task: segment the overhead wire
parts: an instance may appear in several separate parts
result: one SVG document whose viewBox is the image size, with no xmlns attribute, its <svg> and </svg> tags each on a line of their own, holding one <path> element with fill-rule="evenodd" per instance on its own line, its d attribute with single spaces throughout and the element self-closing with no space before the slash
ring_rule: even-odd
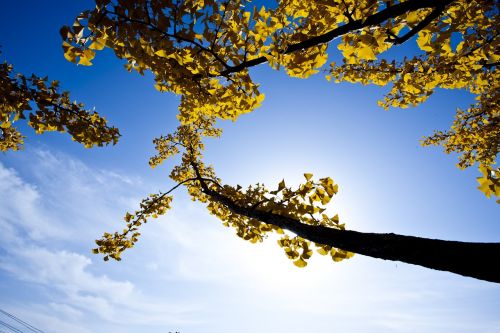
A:
<svg viewBox="0 0 500 333">
<path fill-rule="evenodd" d="M 12 314 L 9 313 L 2 309 L 0 309 L 0 313 L 2 313 L 11 319 L 22 325 L 32 332 L 37 333 L 45 333 L 45 332 L 24 321 L 17 317 Z"/>
<path fill-rule="evenodd" d="M 0 325 L 2 325 L 9 329 L 13 332 L 18 333 L 26 333 L 13 326 L 0 320 Z"/>
</svg>

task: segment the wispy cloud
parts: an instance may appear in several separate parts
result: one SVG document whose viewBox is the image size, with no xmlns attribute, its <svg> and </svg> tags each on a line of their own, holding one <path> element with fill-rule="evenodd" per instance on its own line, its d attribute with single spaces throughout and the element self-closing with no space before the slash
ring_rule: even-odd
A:
<svg viewBox="0 0 500 333">
<path fill-rule="evenodd" d="M 90 258 L 88 254 L 94 238 L 104 231 L 122 226 L 111 223 L 118 221 L 125 210 L 138 199 L 128 194 L 129 188 L 141 188 L 141 180 L 109 171 L 94 170 L 80 162 L 62 154 L 55 154 L 45 150 L 35 150 L 30 157 L 34 167 L 27 171 L 33 180 L 33 184 L 23 180 L 18 172 L 0 163 L 0 192 L 2 196 L 0 203 L 0 247 L 2 251 L 0 257 L 0 267 L 13 280 L 34 284 L 45 288 L 51 307 L 38 309 L 45 316 L 33 316 L 49 324 L 47 318 L 59 315 L 58 320 L 67 323 L 51 327 L 52 332 L 67 332 L 68 325 L 80 322 L 91 313 L 107 322 L 118 324 L 169 325 L 190 321 L 192 306 L 183 302 L 170 302 L 145 292 L 128 280 L 109 277 L 103 265 L 97 265 L 93 262 L 101 258 Z"/>
</svg>

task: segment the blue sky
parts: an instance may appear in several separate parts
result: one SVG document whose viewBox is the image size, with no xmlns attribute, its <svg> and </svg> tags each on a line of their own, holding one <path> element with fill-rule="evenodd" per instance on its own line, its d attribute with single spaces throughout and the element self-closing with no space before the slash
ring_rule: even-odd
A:
<svg viewBox="0 0 500 333">
<path fill-rule="evenodd" d="M 36 136 L 28 129 L 25 151 L 0 154 L 0 307 L 48 333 L 73 332 L 294 332 L 500 332 L 500 286 L 401 263 L 383 261 L 359 256 L 338 264 L 316 254 L 306 269 L 295 268 L 272 239 L 256 245 L 242 241 L 206 212 L 202 205 L 191 202 L 182 189 L 176 193 L 172 212 L 144 227 L 141 242 L 118 263 L 106 263 L 90 253 L 95 237 L 121 227 L 123 212 L 134 209 L 144 195 L 173 186 L 167 176 L 174 161 L 150 170 L 147 161 L 154 152 L 152 138 L 175 129 L 178 97 L 155 91 L 151 77 L 127 73 L 109 49 L 99 53 L 92 67 L 76 66 L 63 59 L 59 29 L 63 24 L 70 24 L 77 13 L 92 6 L 91 2 L 23 1 L 3 3 L 0 18 L 2 57 L 15 65 L 15 70 L 60 80 L 63 88 L 71 91 L 74 98 L 97 110 L 122 131 L 122 138 L 117 146 L 87 150 L 70 140 L 69 136 L 57 133 Z M 424 104 L 414 109 L 384 111 L 375 105 L 385 90 L 377 87 L 327 83 L 321 74 L 306 80 L 293 79 L 264 65 L 251 71 L 266 97 L 262 107 L 234 122 L 221 123 L 225 131 L 221 139 L 207 141 L 206 161 L 214 165 L 219 175 L 226 183 L 246 185 L 259 182 L 274 186 L 283 178 L 290 184 L 299 184 L 305 171 L 335 179 L 341 190 L 330 206 L 330 212 L 337 213 L 348 228 L 361 231 L 390 232 L 436 238 L 470 241 L 500 241 L 500 216 L 497 205 L 476 190 L 477 169 L 462 171 L 455 167 L 456 156 L 443 154 L 439 148 L 421 148 L 418 139 L 436 129 L 448 128 L 456 106 L 468 106 L 474 98 L 460 91 L 439 91 Z"/>
</svg>

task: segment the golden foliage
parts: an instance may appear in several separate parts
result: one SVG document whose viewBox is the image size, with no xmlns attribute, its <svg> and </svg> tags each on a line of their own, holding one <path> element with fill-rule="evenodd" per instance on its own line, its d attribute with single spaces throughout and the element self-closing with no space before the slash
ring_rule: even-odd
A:
<svg viewBox="0 0 500 333">
<path fill-rule="evenodd" d="M 94 111 L 86 110 L 83 104 L 72 101 L 68 92 L 59 92 L 59 81 L 53 81 L 49 82 L 47 77 L 43 78 L 34 75 L 27 77 L 20 73 L 14 74 L 12 65 L 5 62 L 0 65 L 0 151 L 15 150 L 22 149 L 24 138 L 15 125 L 16 121 L 29 119 L 28 124 L 39 134 L 49 131 L 69 132 L 73 140 L 78 142 L 89 148 L 93 146 L 100 146 L 111 143 L 116 144 L 120 135 L 118 129 L 108 126 L 106 120 Z"/>
<path fill-rule="evenodd" d="M 343 51 L 344 61 L 340 66 L 332 62 L 328 78 L 338 81 L 358 82 L 364 84 L 374 84 L 384 86 L 392 83 L 392 89 L 379 104 L 384 108 L 416 106 L 426 100 L 437 88 L 452 89 L 464 89 L 475 95 L 477 102 L 466 110 L 458 108 L 455 120 L 448 131 L 436 131 L 433 135 L 421 141 L 424 146 L 434 145 L 443 146 L 446 153 L 455 152 L 460 155 L 458 166 L 463 169 L 477 163 L 490 167 L 495 164 L 500 144 L 499 76 L 497 66 L 500 58 L 499 53 L 498 8 L 494 1 L 453 1 L 450 5 L 426 25 L 418 31 L 417 45 L 423 53 L 400 61 L 377 60 L 375 56 L 363 57 L 359 56 L 360 49 L 359 40 L 364 36 L 372 36 L 364 45 L 370 45 L 374 56 L 385 50 L 390 43 L 397 42 L 401 37 L 396 34 L 405 29 L 414 29 L 432 13 L 431 8 L 408 13 L 375 28 L 365 29 L 352 34 L 345 35 L 339 49 Z"/>
<path fill-rule="evenodd" d="M 99 0 L 94 10 L 82 13 L 72 26 L 62 28 L 66 56 L 70 61 L 88 64 L 96 54 L 92 51 L 107 47 L 112 49 L 118 57 L 126 60 L 125 69 L 143 74 L 147 69 L 155 75 L 156 89 L 181 95 L 179 114 L 180 125 L 176 132 L 154 139 L 157 154 L 151 158 L 150 165 L 154 168 L 166 159 L 182 152 L 181 163 L 173 168 L 170 176 L 178 185 L 185 184 L 192 199 L 207 204 L 207 209 L 240 237 L 253 243 L 263 241 L 270 232 L 281 234 L 278 244 L 297 267 L 304 267 L 312 254 L 311 242 L 299 236 L 289 234 L 279 226 L 262 222 L 257 216 L 265 212 L 306 224 L 343 230 L 338 217 L 325 214 L 325 206 L 338 191 L 338 186 L 328 177 L 314 181 L 311 174 L 305 174 L 306 181 L 294 190 L 282 181 L 275 190 L 269 190 L 262 183 L 247 187 L 223 185 L 213 169 L 203 163 L 203 137 L 218 137 L 222 132 L 215 127 L 217 119 L 235 119 L 259 106 L 264 97 L 251 77 L 248 68 L 266 62 L 274 69 L 285 69 L 290 76 L 304 78 L 318 72 L 328 60 L 327 44 L 336 37 L 342 38 L 337 46 L 343 56 L 342 64 L 331 63 L 327 79 L 385 86 L 392 83 L 392 88 L 380 104 L 383 108 L 416 106 L 426 100 L 436 88 L 465 89 L 478 96 L 477 103 L 466 110 L 457 110 L 457 116 L 450 130 L 438 132 L 422 141 L 424 145 L 442 145 L 446 151 L 460 153 L 460 168 L 481 162 L 480 188 L 487 196 L 498 195 L 498 172 L 493 170 L 499 144 L 498 107 L 498 75 L 496 69 L 498 54 L 497 9 L 492 1 L 424 1 L 366 1 L 348 0 L 327 2 L 283 0 L 274 8 L 257 7 L 244 0 L 219 2 L 212 0 L 199 1 L 189 0 L 175 3 L 156 0 L 114 3 L 108 0 Z M 105 234 L 97 251 L 114 257 L 135 242 L 127 239 L 128 228 L 121 234 Z M 402 60 L 385 59 L 380 56 L 396 45 L 406 42 L 416 36 L 416 44 L 421 52 Z M 336 261 L 351 257 L 352 253 L 323 244 L 314 244 L 321 255 L 329 255 Z"/>
<path fill-rule="evenodd" d="M 480 189 L 488 196 L 498 195 L 498 170 L 494 169 L 500 139 L 498 97 L 498 6 L 495 1 L 439 0 L 381 1 L 377 0 L 305 1 L 283 0 L 273 7 L 258 7 L 246 0 L 192 0 L 178 1 L 148 0 L 126 1 L 96 0 L 96 7 L 80 14 L 72 25 L 61 28 L 64 55 L 68 61 L 89 67 L 99 50 L 110 48 L 125 64 L 126 69 L 142 74 L 149 70 L 154 76 L 156 90 L 178 94 L 181 98 L 178 116 L 180 124 L 176 132 L 154 139 L 157 153 L 150 161 L 152 168 L 182 151 L 181 163 L 173 168 L 170 177 L 179 185 L 185 185 L 193 199 L 207 204 L 208 211 L 234 230 L 239 237 L 252 242 L 262 241 L 269 232 L 283 233 L 282 228 L 259 221 L 257 212 L 269 212 L 310 225 L 343 230 L 337 217 L 324 214 L 325 206 L 337 191 L 337 185 L 328 177 L 313 181 L 311 174 L 305 174 L 306 181 L 294 190 L 282 182 L 272 191 L 259 184 L 246 188 L 222 185 L 212 167 L 203 164 L 203 137 L 220 137 L 221 131 L 215 127 L 217 120 L 235 120 L 241 115 L 252 111 L 263 102 L 264 96 L 250 75 L 249 68 L 264 63 L 277 70 L 283 69 L 292 77 L 306 78 L 320 71 L 328 61 L 329 42 L 341 37 L 337 45 L 343 56 L 342 64 L 331 63 L 326 79 L 392 87 L 380 104 L 383 108 L 415 106 L 423 102 L 438 88 L 466 90 L 477 96 L 476 103 L 465 110 L 459 110 L 449 131 L 438 131 L 422 141 L 423 145 L 441 145 L 446 151 L 460 154 L 459 167 L 464 168 L 477 163 L 481 165 Z M 22 144 L 22 135 L 12 126 L 34 100 L 40 110 L 30 115 L 30 124 L 39 132 L 50 130 L 68 131 L 74 139 L 88 146 L 117 141 L 118 131 L 107 127 L 103 117 L 84 110 L 81 104 L 70 103 L 67 93 L 57 94 L 57 84 L 48 85 L 45 79 L 12 77 L 10 65 L 3 65 L 1 74 L 1 150 L 16 149 Z M 105 234 L 94 251 L 116 259 L 137 241 L 137 228 L 149 218 L 163 214 L 170 206 L 170 192 L 149 196 L 134 214 L 126 214 L 127 228 L 121 233 Z M 312 253 L 309 241 L 298 236 L 283 234 L 278 243 L 297 267 L 304 267 Z M 383 54 L 398 44 L 410 42 L 414 38 L 418 52 L 402 59 L 383 58 Z M 320 254 L 330 254 L 335 261 L 351 257 L 352 253 L 316 243 Z"/>
</svg>

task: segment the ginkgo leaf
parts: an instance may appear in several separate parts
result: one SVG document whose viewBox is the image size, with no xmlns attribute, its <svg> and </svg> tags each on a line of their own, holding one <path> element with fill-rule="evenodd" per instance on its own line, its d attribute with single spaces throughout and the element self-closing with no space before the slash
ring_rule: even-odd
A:
<svg viewBox="0 0 500 333">
<path fill-rule="evenodd" d="M 92 44 L 89 45 L 89 49 L 94 50 L 100 50 L 104 49 L 105 45 L 105 41 L 101 39 L 97 39 L 93 41 Z"/>
<path fill-rule="evenodd" d="M 365 46 L 361 47 L 357 50 L 357 54 L 359 58 L 367 60 L 376 60 L 376 56 L 372 47 L 368 46 Z"/>
<path fill-rule="evenodd" d="M 84 56 L 81 56 L 78 62 L 79 65 L 90 66 L 93 64 Z"/>
<path fill-rule="evenodd" d="M 170 55 L 168 54 L 167 54 L 165 50 L 161 49 L 161 50 L 156 51 L 154 54 L 161 57 L 167 57 Z"/>
<path fill-rule="evenodd" d="M 431 52 L 433 51 L 431 44 L 432 35 L 430 33 L 426 32 L 420 32 L 418 35 L 417 42 L 418 46 L 424 51 Z"/>
<path fill-rule="evenodd" d="M 71 62 L 76 62 L 76 54 L 70 51 L 68 52 L 64 52 L 64 53 L 63 56 L 64 54 L 65 59 Z"/>
<path fill-rule="evenodd" d="M 418 11 L 415 11 L 408 13 L 406 17 L 406 22 L 411 25 L 413 25 L 419 21 L 420 17 L 420 15 Z"/>
<path fill-rule="evenodd" d="M 285 182 L 283 179 L 278 185 L 278 192 L 282 190 L 286 187 Z"/>
<path fill-rule="evenodd" d="M 319 247 L 321 248 L 317 249 L 317 252 L 322 255 L 326 255 L 329 254 L 329 250 L 328 250 L 323 247 Z"/>
<path fill-rule="evenodd" d="M 292 263 L 294 264 L 294 265 L 298 267 L 302 268 L 306 266 L 307 266 L 307 262 L 301 258 L 300 258 Z"/>
</svg>

